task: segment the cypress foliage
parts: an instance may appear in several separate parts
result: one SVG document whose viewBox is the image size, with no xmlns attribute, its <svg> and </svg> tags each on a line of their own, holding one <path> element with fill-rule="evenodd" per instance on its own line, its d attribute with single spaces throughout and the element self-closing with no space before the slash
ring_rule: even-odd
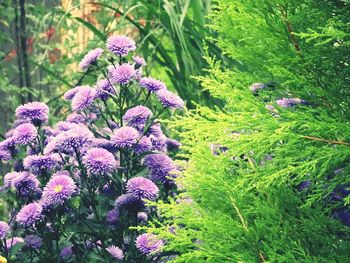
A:
<svg viewBox="0 0 350 263">
<path fill-rule="evenodd" d="M 350 32 L 349 1 L 275 0 L 216 0 L 211 18 L 211 25 L 218 33 L 217 45 L 229 56 L 239 62 L 239 67 L 225 68 L 214 58 L 208 58 L 208 76 L 198 78 L 203 88 L 225 103 L 225 107 L 212 109 L 200 106 L 169 123 L 170 128 L 178 128 L 183 144 L 182 164 L 185 170 L 177 181 L 182 190 L 177 200 L 157 204 L 165 221 L 154 223 L 148 231 L 162 235 L 167 241 L 166 251 L 176 255 L 173 262 L 348 262 L 350 258 L 350 243 L 349 184 L 350 133 L 349 120 L 349 56 Z M 291 102 L 282 98 L 294 98 Z"/>
</svg>

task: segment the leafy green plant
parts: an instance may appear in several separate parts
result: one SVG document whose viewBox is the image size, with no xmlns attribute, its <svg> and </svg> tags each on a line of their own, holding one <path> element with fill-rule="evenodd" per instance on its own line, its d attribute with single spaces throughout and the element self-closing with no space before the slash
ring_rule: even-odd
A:
<svg viewBox="0 0 350 263">
<path fill-rule="evenodd" d="M 208 58 L 208 77 L 197 77 L 204 89 L 225 103 L 225 107 L 212 109 L 201 105 L 168 123 L 170 128 L 179 130 L 183 145 L 183 173 L 177 182 L 183 191 L 175 201 L 157 204 L 165 221 L 155 222 L 149 231 L 162 235 L 167 241 L 166 250 L 174 256 L 173 262 L 346 262 L 350 256 L 348 249 L 349 243 L 349 178 L 350 136 L 348 110 L 349 106 L 348 87 L 348 65 L 344 62 L 349 53 L 348 41 L 349 19 L 346 14 L 350 7 L 348 1 L 316 1 L 244 1 L 218 0 L 213 8 L 211 25 L 218 33 L 218 45 L 224 53 L 240 62 L 239 66 L 226 69 L 217 58 Z M 327 42 L 320 28 L 328 28 L 331 23 L 336 30 L 327 31 Z"/>
</svg>

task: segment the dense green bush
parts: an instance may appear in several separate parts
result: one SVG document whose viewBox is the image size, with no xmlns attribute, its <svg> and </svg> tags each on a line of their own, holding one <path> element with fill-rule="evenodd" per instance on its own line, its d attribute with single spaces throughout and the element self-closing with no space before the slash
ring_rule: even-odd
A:
<svg viewBox="0 0 350 263">
<path fill-rule="evenodd" d="M 216 59 L 209 58 L 208 76 L 198 78 L 205 90 L 209 90 L 213 97 L 223 100 L 226 107 L 212 110 L 204 106 L 200 106 L 169 123 L 170 127 L 179 129 L 182 139 L 184 172 L 177 182 L 183 190 L 178 199 L 167 204 L 163 203 L 158 204 L 166 223 L 155 222 L 149 231 L 161 234 L 167 241 L 166 252 L 179 255 L 173 259 L 178 262 L 348 262 L 350 257 L 349 218 L 349 161 L 350 153 L 349 102 L 349 48 L 349 15 L 350 5 L 348 1 L 276 0 L 272 1 L 234 0 L 217 0 L 215 5 L 211 23 L 220 36 L 217 43 L 224 53 L 241 63 L 238 67 L 226 68 Z M 291 102 L 282 98 L 294 98 Z"/>
</svg>

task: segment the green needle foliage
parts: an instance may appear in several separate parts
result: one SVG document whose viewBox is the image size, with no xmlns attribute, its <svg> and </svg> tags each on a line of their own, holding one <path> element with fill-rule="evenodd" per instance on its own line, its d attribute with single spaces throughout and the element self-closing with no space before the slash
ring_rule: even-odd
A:
<svg viewBox="0 0 350 263">
<path fill-rule="evenodd" d="M 227 68 L 216 58 L 207 58 L 209 66 L 207 77 L 197 77 L 204 89 L 209 91 L 212 96 L 223 101 L 226 107 L 213 109 L 201 105 L 169 123 L 170 129 L 177 129 L 184 145 L 181 164 L 185 170 L 177 181 L 182 191 L 177 199 L 170 202 L 157 204 L 163 219 L 162 223 L 155 221 L 148 231 L 161 235 L 167 241 L 166 252 L 176 255 L 173 262 L 348 262 L 350 258 L 350 228 L 345 225 L 345 217 L 339 217 L 339 211 L 349 212 L 350 197 L 340 194 L 349 190 L 350 173 L 349 82 L 349 18 L 350 5 L 348 1 L 276 0 L 271 1 L 237 0 L 216 0 L 211 17 L 212 28 L 216 30 L 219 36 L 217 43 L 226 55 L 240 62 L 240 66 Z M 283 98 L 300 98 L 294 106 L 282 107 L 275 102 Z M 248 88 L 258 81 L 263 89 L 253 92 Z"/>
</svg>

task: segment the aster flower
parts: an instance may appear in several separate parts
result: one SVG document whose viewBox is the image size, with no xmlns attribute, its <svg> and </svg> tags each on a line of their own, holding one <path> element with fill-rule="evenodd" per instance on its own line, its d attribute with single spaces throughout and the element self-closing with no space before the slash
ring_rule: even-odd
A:
<svg viewBox="0 0 350 263">
<path fill-rule="evenodd" d="M 146 178 L 142 177 L 135 177 L 131 179 L 130 179 L 127 184 L 127 189 L 128 193 L 131 193 L 135 198 L 142 199 L 154 200 L 158 195 L 159 191 L 158 187 L 150 180 Z"/>
<path fill-rule="evenodd" d="M 150 135 L 149 138 L 152 144 L 152 147 L 156 150 L 161 151 L 165 151 L 167 146 L 166 144 L 167 138 L 163 133 L 162 135 L 158 136 Z"/>
<path fill-rule="evenodd" d="M 110 152 L 113 153 L 114 153 L 118 151 L 118 148 L 110 141 L 106 139 L 102 138 L 95 138 L 94 141 L 93 145 L 96 147 L 105 149 Z"/>
<path fill-rule="evenodd" d="M 85 70 L 89 68 L 90 66 L 91 65 L 96 62 L 99 57 L 100 57 L 103 52 L 103 49 L 99 48 L 97 48 L 88 52 L 84 57 L 79 64 L 79 68 L 82 70 Z"/>
<path fill-rule="evenodd" d="M 148 255 L 152 253 L 159 252 L 157 251 L 161 250 L 164 245 L 163 241 L 160 239 L 155 235 L 147 233 L 141 235 L 139 235 L 136 240 L 136 246 L 139 251 L 143 254 Z"/>
<path fill-rule="evenodd" d="M 266 84 L 262 83 L 256 83 L 252 84 L 249 88 L 253 93 L 255 93 L 262 89 L 264 89 L 266 86 Z"/>
<path fill-rule="evenodd" d="M 159 100 L 164 107 L 174 108 L 174 109 L 178 108 L 180 109 L 184 107 L 184 102 L 179 96 L 172 92 L 166 89 L 162 89 L 158 91 L 157 92 L 157 96 Z"/>
<path fill-rule="evenodd" d="M 110 173 L 116 168 L 117 164 L 117 163 L 112 153 L 102 148 L 92 148 L 88 150 L 87 151 L 83 158 L 83 162 L 87 169 L 91 174 L 106 174 Z"/>
<path fill-rule="evenodd" d="M 140 207 L 142 207 L 143 203 L 137 198 L 134 195 L 130 194 L 123 194 L 118 197 L 115 202 L 115 207 L 116 209 L 120 209 L 126 207 L 134 207 L 138 209 Z"/>
<path fill-rule="evenodd" d="M 32 174 L 28 172 L 19 172 L 18 175 L 13 178 L 11 182 L 15 188 L 18 195 L 21 196 L 25 197 L 29 195 L 31 193 L 36 193 L 40 192 L 40 188 L 39 187 L 40 183 L 38 179 Z"/>
<path fill-rule="evenodd" d="M 33 125 L 29 123 L 25 123 L 18 126 L 14 131 L 13 137 L 17 144 L 27 145 L 35 141 L 37 137 L 38 133 L 36 127 Z"/>
<path fill-rule="evenodd" d="M 137 215 L 137 220 L 139 224 L 142 224 L 147 222 L 148 221 L 148 217 L 147 213 L 143 212 L 138 212 Z"/>
<path fill-rule="evenodd" d="M 55 129 L 59 132 L 63 131 L 67 131 L 71 129 L 80 127 L 82 126 L 78 126 L 80 125 L 78 124 L 66 121 L 60 121 L 55 125 Z"/>
<path fill-rule="evenodd" d="M 182 144 L 176 140 L 174 139 L 167 138 L 166 140 L 166 144 L 169 151 L 176 150 L 180 148 Z"/>
<path fill-rule="evenodd" d="M 9 233 L 10 231 L 10 227 L 7 222 L 3 221 L 0 221 L 0 238 L 1 240 L 5 238 Z"/>
<path fill-rule="evenodd" d="M 147 64 L 144 58 L 143 58 L 139 56 L 133 56 L 133 60 L 138 67 L 144 66 L 148 65 Z"/>
<path fill-rule="evenodd" d="M 11 155 L 9 151 L 4 150 L 0 150 L 0 162 L 5 161 L 9 161 L 11 159 Z"/>
<path fill-rule="evenodd" d="M 51 146 L 54 150 L 58 151 L 67 152 L 71 151 L 75 149 L 80 149 L 87 146 L 92 145 L 95 138 L 94 137 L 93 133 L 87 128 L 83 126 L 79 126 L 81 127 L 74 128 L 67 131 L 62 132 L 54 138 L 53 142 L 52 143 L 53 145 Z M 51 149 L 45 149 L 43 154 L 46 154 Z M 49 147 L 50 145 L 49 144 L 45 147 Z"/>
<path fill-rule="evenodd" d="M 96 95 L 96 90 L 88 86 L 81 86 L 78 91 L 74 96 L 71 103 L 71 106 L 74 111 L 81 111 L 90 107 L 91 107 L 95 99 Z"/>
<path fill-rule="evenodd" d="M 35 174 L 39 175 L 43 173 L 48 171 L 52 171 L 58 164 L 60 160 L 57 154 L 52 154 L 50 155 L 31 155 L 26 157 L 23 162 L 24 166 L 24 168 L 34 173 Z"/>
<path fill-rule="evenodd" d="M 152 150 L 153 146 L 151 140 L 147 137 L 143 136 L 138 142 L 138 143 L 134 145 L 133 150 L 134 148 L 135 153 L 140 154 L 147 152 Z"/>
<path fill-rule="evenodd" d="M 153 78 L 149 77 L 144 77 L 139 81 L 139 85 L 144 88 L 148 90 L 148 91 L 153 93 L 163 89 L 166 89 L 166 87 L 165 83 L 162 82 Z"/>
<path fill-rule="evenodd" d="M 106 250 L 107 250 L 112 257 L 118 260 L 122 260 L 124 257 L 123 251 L 118 247 L 113 245 L 109 245 L 111 246 L 108 246 Z"/>
<path fill-rule="evenodd" d="M 109 211 L 108 212 L 106 217 L 106 221 L 110 224 L 113 224 L 117 222 L 119 218 L 120 214 L 118 210 L 114 209 L 113 209 Z"/>
<path fill-rule="evenodd" d="M 24 239 L 26 246 L 29 247 L 37 249 L 40 249 L 42 247 L 43 243 L 43 239 L 41 237 L 34 235 L 27 235 Z"/>
<path fill-rule="evenodd" d="M 16 221 L 21 225 L 25 227 L 32 226 L 38 221 L 42 218 L 42 206 L 38 203 L 34 202 L 24 206 L 18 213 L 16 217 Z"/>
<path fill-rule="evenodd" d="M 171 158 L 164 154 L 160 153 L 158 154 L 153 154 L 147 155 L 144 159 L 143 163 L 151 172 L 152 179 L 155 181 L 165 182 L 169 181 L 169 176 L 171 176 L 171 172 L 176 170 L 176 169 L 175 165 L 171 159 Z"/>
<path fill-rule="evenodd" d="M 68 101 L 68 100 L 72 100 L 76 94 L 80 89 L 80 88 L 84 86 L 77 86 L 73 88 L 64 93 L 64 96 L 63 94 L 64 99 Z"/>
<path fill-rule="evenodd" d="M 66 121 L 69 122 L 78 124 L 86 122 L 86 118 L 82 115 L 79 113 L 74 112 L 70 114 L 66 117 Z"/>
<path fill-rule="evenodd" d="M 126 56 L 129 52 L 129 51 L 133 51 L 136 50 L 136 46 L 134 41 L 130 38 L 126 36 L 122 35 L 114 35 L 116 36 L 112 36 L 107 39 L 106 45 L 109 50 L 116 55 L 122 56 Z"/>
<path fill-rule="evenodd" d="M 5 243 L 7 251 L 8 250 L 10 249 L 18 243 L 24 243 L 24 239 L 20 237 L 10 237 L 12 238 L 8 238 Z"/>
<path fill-rule="evenodd" d="M 102 100 L 102 101 L 106 101 L 110 96 L 110 94 L 115 94 L 115 93 L 114 89 L 109 81 L 110 80 L 104 79 L 100 79 L 96 84 L 97 88 L 97 92 L 96 96 Z"/>
<path fill-rule="evenodd" d="M 133 126 L 134 127 L 140 125 L 144 125 L 149 117 L 153 115 L 151 111 L 151 110 L 144 106 L 138 106 L 131 108 L 126 111 L 123 117 L 123 121 L 127 123 L 129 126 Z"/>
<path fill-rule="evenodd" d="M 121 85 L 125 85 L 131 82 L 135 76 L 136 72 L 133 66 L 129 64 L 121 64 L 123 65 L 119 65 L 115 68 L 112 68 L 108 73 L 111 81 L 112 83 L 116 83 Z"/>
<path fill-rule="evenodd" d="M 18 172 L 9 172 L 11 173 L 7 173 L 3 178 L 4 182 L 4 187 L 10 187 L 14 186 L 14 179 L 20 175 L 20 173 Z"/>
<path fill-rule="evenodd" d="M 64 259 L 65 260 L 66 260 L 72 256 L 73 254 L 73 246 L 71 245 L 69 246 L 68 246 L 62 249 L 60 253 L 60 257 Z"/>
<path fill-rule="evenodd" d="M 140 136 L 138 131 L 135 129 L 131 127 L 122 127 L 116 130 L 115 130 L 111 138 L 111 142 L 117 147 L 122 148 L 129 148 L 136 144 L 139 137 Z"/>
<path fill-rule="evenodd" d="M 48 121 L 49 109 L 47 105 L 45 103 L 37 102 L 31 102 L 17 107 L 16 112 L 16 117 L 19 119 L 31 120 L 35 125 L 39 125 Z"/>
<path fill-rule="evenodd" d="M 289 108 L 297 105 L 298 104 L 306 104 L 306 101 L 298 98 L 282 98 L 284 99 L 277 100 L 276 103 L 281 107 L 285 108 Z"/>
<path fill-rule="evenodd" d="M 11 154 L 15 152 L 15 147 L 16 143 L 15 139 L 11 136 L 11 137 L 5 139 L 4 141 L 0 142 L 0 150 L 7 151 L 11 153 Z"/>
<path fill-rule="evenodd" d="M 52 177 L 45 187 L 43 193 L 42 198 L 43 202 L 47 205 L 51 205 L 62 204 L 68 199 L 72 197 L 73 194 L 75 194 L 77 189 L 75 184 L 73 180 L 69 176 L 63 175 L 59 175 Z"/>
</svg>

